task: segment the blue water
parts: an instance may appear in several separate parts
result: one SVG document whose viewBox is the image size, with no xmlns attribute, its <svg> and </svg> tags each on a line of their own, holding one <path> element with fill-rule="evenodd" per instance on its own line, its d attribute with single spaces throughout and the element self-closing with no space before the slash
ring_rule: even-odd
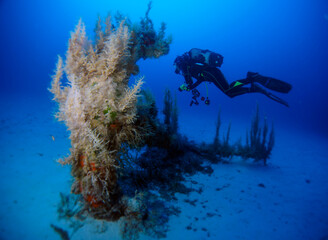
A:
<svg viewBox="0 0 328 240">
<path fill-rule="evenodd" d="M 172 64 L 176 56 L 188 51 L 194 47 L 208 49 L 218 52 L 225 57 L 222 70 L 229 82 L 245 77 L 246 71 L 254 71 L 289 82 L 293 85 L 293 89 L 288 96 L 283 96 L 290 104 L 291 108 L 287 109 L 267 99 L 263 96 L 247 95 L 231 100 L 212 87 L 209 92 L 213 103 L 211 107 L 194 109 L 195 113 L 201 111 L 205 113 L 212 112 L 220 106 L 236 116 L 248 114 L 256 101 L 261 102 L 270 116 L 279 116 L 277 120 L 299 128 L 324 134 L 328 134 L 326 106 L 328 102 L 328 95 L 326 94 L 328 70 L 327 66 L 328 8 L 326 1 L 301 1 L 297 0 L 266 2 L 254 0 L 250 1 L 235 1 L 179 1 L 175 3 L 168 1 L 154 1 L 150 16 L 158 28 L 161 21 L 167 22 L 167 32 L 173 36 L 170 54 L 155 61 L 140 61 L 141 73 L 146 76 L 147 83 L 160 99 L 165 87 L 176 89 L 182 82 L 181 76 L 175 75 Z M 32 94 L 47 98 L 50 75 L 52 74 L 58 54 L 65 55 L 69 34 L 81 17 L 86 24 L 88 33 L 92 35 L 97 15 L 104 16 L 109 12 L 114 13 L 118 10 L 127 15 L 134 21 L 138 21 L 145 13 L 148 1 L 57 1 L 8 1 L 2 0 L 0 4 L 1 34 L 1 90 L 8 92 L 18 92 L 23 95 Z M 187 109 L 190 96 L 179 94 L 179 102 Z"/>
<path fill-rule="evenodd" d="M 157 29 L 163 20 L 167 25 L 167 33 L 172 35 L 173 39 L 169 54 L 158 59 L 139 60 L 140 74 L 145 76 L 146 86 L 152 90 L 161 109 L 165 88 L 176 91 L 181 118 L 180 129 L 197 141 L 209 140 L 191 131 L 201 128 L 204 132 L 204 124 L 213 123 L 219 109 L 225 121 L 247 125 L 258 103 L 261 110 L 277 127 L 277 134 L 303 136 L 306 142 L 318 136 L 317 145 L 323 144 L 321 148 L 313 150 L 313 154 L 322 158 L 327 157 L 327 152 L 319 152 L 327 148 L 328 130 L 328 59 L 328 2 L 324 0 L 309 1 L 303 0 L 277 0 L 273 1 L 253 0 L 154 0 L 150 15 Z M 70 174 L 54 163 L 54 159 L 68 153 L 69 144 L 65 127 L 54 120 L 52 115 L 55 111 L 55 105 L 51 100 L 51 94 L 47 91 L 58 55 L 65 56 L 70 34 L 80 18 L 85 22 L 88 35 L 93 37 L 93 31 L 97 17 L 118 11 L 129 16 L 132 21 L 139 21 L 147 9 L 148 0 L 131 1 L 125 0 L 90 0 L 47 0 L 0 0 L 0 96 L 1 104 L 0 151 L 4 153 L 3 162 L 10 170 L 0 169 L 2 189 L 5 194 L 1 208 L 0 229 L 0 239 L 35 239 L 44 239 L 39 235 L 34 235 L 34 231 L 19 235 L 25 225 L 29 229 L 36 227 L 28 219 L 12 217 L 11 226 L 6 223 L 7 213 L 19 214 L 23 207 L 15 211 L 15 204 L 25 200 L 11 187 L 22 185 L 33 191 L 33 177 L 45 175 L 40 165 L 45 167 L 53 175 L 65 176 Z M 248 94 L 231 99 L 210 84 L 208 92 L 212 104 L 189 107 L 191 97 L 187 92 L 180 93 L 176 90 L 183 82 L 183 77 L 174 73 L 173 62 L 175 58 L 194 47 L 215 51 L 225 56 L 221 70 L 229 82 L 244 78 L 248 71 L 258 72 L 263 75 L 277 78 L 292 84 L 294 89 L 288 94 L 276 94 L 289 102 L 290 108 L 281 105 L 260 94 Z M 275 150 L 277 162 L 283 162 L 281 152 L 288 152 L 294 143 L 286 140 L 285 144 L 277 144 Z M 24 185 L 24 180 L 17 185 L 12 183 L 10 171 L 31 181 L 31 185 Z M 293 145 L 293 155 L 296 159 L 304 157 L 304 148 L 298 148 Z M 64 137 L 53 146 L 49 138 L 54 132 Z M 322 190 L 317 190 L 322 194 L 315 201 L 328 201 L 327 187 Z M 327 178 L 318 169 L 322 186 L 327 186 Z M 54 182 L 49 180 L 49 185 L 37 187 L 38 194 L 43 189 L 49 189 Z M 327 214 L 318 215 L 322 221 L 323 226 L 327 226 Z M 321 229 L 316 238 L 327 236 L 328 232 Z M 318 168 L 327 169 L 328 162 L 320 162 Z M 52 193 L 57 199 L 52 201 L 54 206 L 58 200 L 58 191 Z M 311 162 L 311 151 L 308 147 L 307 160 Z M 207 92 L 204 84 L 198 88 L 203 93 Z M 59 239 L 58 236 L 49 234 L 48 239 Z M 245 235 L 240 239 L 255 239 L 249 236 Z M 302 161 L 295 160 L 294 166 L 298 166 Z M 295 239 L 295 235 L 281 239 Z M 9 235 L 14 232 L 15 226 L 17 235 Z M 307 237 L 311 235 L 310 227 Z M 297 189 L 296 195 L 302 190 Z M 42 160 L 42 165 L 36 164 Z"/>
</svg>

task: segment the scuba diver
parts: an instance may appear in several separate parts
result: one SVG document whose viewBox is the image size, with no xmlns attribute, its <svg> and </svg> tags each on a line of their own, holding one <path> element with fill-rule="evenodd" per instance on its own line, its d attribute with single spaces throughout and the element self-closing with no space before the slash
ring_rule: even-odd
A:
<svg viewBox="0 0 328 240">
<path fill-rule="evenodd" d="M 223 60 L 223 56 L 217 53 L 208 50 L 204 50 L 193 48 L 191 50 L 176 58 L 174 62 L 175 69 L 175 73 L 179 75 L 181 71 L 185 79 L 185 83 L 179 87 L 179 91 L 192 91 L 193 97 L 190 106 L 194 104 L 198 105 L 199 103 L 197 100 L 200 94 L 196 87 L 203 82 L 208 82 L 212 83 L 224 93 L 231 98 L 248 93 L 262 93 L 271 99 L 288 107 L 289 107 L 287 102 L 264 89 L 261 85 L 268 89 L 270 89 L 282 93 L 287 93 L 291 90 L 292 86 L 288 83 L 270 77 L 266 77 L 254 72 L 248 72 L 246 77 L 247 78 L 235 81 L 229 84 L 222 73 L 217 67 L 221 67 Z M 208 106 L 210 102 L 207 95 L 206 100 L 204 96 L 200 99 Z M 196 82 L 193 82 L 193 78 L 195 78 Z M 246 87 L 247 83 L 251 86 Z"/>
</svg>

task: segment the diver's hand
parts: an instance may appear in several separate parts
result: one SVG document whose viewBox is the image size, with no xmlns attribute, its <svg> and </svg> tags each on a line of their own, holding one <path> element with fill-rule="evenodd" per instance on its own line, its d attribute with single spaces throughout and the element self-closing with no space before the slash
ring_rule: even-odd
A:
<svg viewBox="0 0 328 240">
<path fill-rule="evenodd" d="M 188 85 L 184 84 L 182 84 L 179 88 L 179 90 L 180 92 L 185 91 L 190 91 L 190 89 Z"/>
</svg>

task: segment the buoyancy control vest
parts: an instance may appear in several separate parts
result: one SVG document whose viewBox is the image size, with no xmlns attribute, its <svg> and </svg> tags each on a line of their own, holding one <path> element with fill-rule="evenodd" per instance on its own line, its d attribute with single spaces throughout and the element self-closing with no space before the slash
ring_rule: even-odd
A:
<svg viewBox="0 0 328 240">
<path fill-rule="evenodd" d="M 221 67 L 221 66 L 223 62 L 223 56 L 217 53 L 213 52 L 209 50 L 204 50 L 196 48 L 194 48 L 189 51 L 189 56 L 192 63 L 197 64 L 207 65 L 213 67 Z"/>
</svg>

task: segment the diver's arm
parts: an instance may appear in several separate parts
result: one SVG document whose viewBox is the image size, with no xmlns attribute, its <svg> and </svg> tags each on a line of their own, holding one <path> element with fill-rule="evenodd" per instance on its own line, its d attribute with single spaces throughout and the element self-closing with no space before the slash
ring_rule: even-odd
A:
<svg viewBox="0 0 328 240">
<path fill-rule="evenodd" d="M 185 79 L 185 83 L 189 86 L 188 87 L 192 85 L 193 84 L 193 80 L 190 73 L 190 66 L 186 66 L 186 68 L 183 72 L 183 75 Z"/>
<path fill-rule="evenodd" d="M 193 85 L 193 81 L 191 76 L 189 75 L 184 75 L 185 81 L 185 82 L 188 86 L 189 88 L 189 86 Z"/>
<path fill-rule="evenodd" d="M 191 90 L 195 88 L 201 83 L 203 82 L 201 80 L 197 80 L 196 82 L 190 85 L 188 85 L 188 88 Z"/>
</svg>

